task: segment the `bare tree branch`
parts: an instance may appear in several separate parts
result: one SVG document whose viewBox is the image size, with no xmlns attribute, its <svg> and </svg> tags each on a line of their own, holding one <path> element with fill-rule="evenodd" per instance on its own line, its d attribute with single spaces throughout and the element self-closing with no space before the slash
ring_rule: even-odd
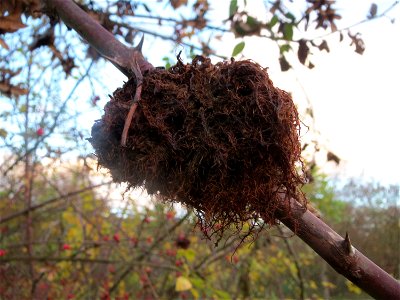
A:
<svg viewBox="0 0 400 300">
<path fill-rule="evenodd" d="M 68 26 L 74 29 L 79 34 L 102 55 L 109 60 L 124 74 L 128 77 L 132 76 L 132 63 L 137 53 L 136 48 L 129 48 L 120 42 L 108 31 L 93 19 L 71 0 L 44 0 L 48 8 L 56 10 L 57 14 L 64 22 Z M 142 72 L 152 69 L 154 67 L 141 56 L 138 62 L 140 68 Z"/>
<path fill-rule="evenodd" d="M 79 190 L 68 193 L 67 194 L 56 197 L 43 202 L 36 205 L 31 206 L 27 208 L 13 214 L 0 218 L 0 224 L 4 223 L 16 218 L 27 214 L 43 207 L 61 200 L 66 198 L 71 197 L 95 188 L 106 185 L 111 183 L 111 181 L 107 181 L 109 182 L 102 183 L 95 185 L 89 186 Z"/>
<path fill-rule="evenodd" d="M 293 199 L 287 202 L 282 202 L 279 215 L 280 221 L 288 227 L 326 261 L 337 271 L 374 298 L 383 299 L 397 299 L 400 294 L 400 283 L 361 253 L 350 244 L 349 240 L 344 239 L 320 219 L 310 212 Z"/>
</svg>

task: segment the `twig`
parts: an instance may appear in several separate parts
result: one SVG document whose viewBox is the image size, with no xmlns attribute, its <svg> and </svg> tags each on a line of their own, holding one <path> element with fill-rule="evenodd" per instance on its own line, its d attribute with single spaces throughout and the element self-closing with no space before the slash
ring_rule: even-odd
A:
<svg viewBox="0 0 400 300">
<path fill-rule="evenodd" d="M 380 14 L 373 17 L 364 19 L 353 24 L 337 30 L 336 31 L 332 31 L 322 35 L 309 39 L 310 41 L 326 37 L 334 33 L 339 32 L 345 31 L 362 24 L 365 23 L 384 17 L 390 11 L 396 6 L 398 5 L 400 1 L 396 1 L 393 3 L 385 10 Z"/>
<path fill-rule="evenodd" d="M 67 97 L 62 104 L 57 115 L 54 117 L 54 121 L 52 126 L 48 129 L 48 132 L 36 140 L 35 144 L 30 148 L 26 150 L 24 154 L 19 155 L 13 163 L 3 172 L 3 176 L 6 176 L 15 166 L 29 155 L 35 151 L 43 141 L 53 133 L 57 126 L 59 126 L 58 121 L 67 104 L 72 97 L 78 87 L 82 82 L 89 74 L 90 70 L 94 64 L 94 60 L 92 60 L 85 73 L 75 84 L 71 91 Z"/>
<path fill-rule="evenodd" d="M 138 63 L 135 59 L 133 62 L 133 67 L 132 69 L 135 75 L 136 79 L 136 89 L 135 93 L 134 98 L 127 116 L 125 120 L 123 131 L 121 138 L 121 146 L 125 147 L 126 146 L 126 142 L 129 129 L 131 123 L 139 101 L 141 97 L 143 78 L 142 74 L 139 67 Z"/>
<path fill-rule="evenodd" d="M 0 218 L 0 224 L 4 223 L 16 218 L 27 214 L 43 207 L 61 200 L 70 197 L 77 195 L 86 191 L 91 190 L 98 187 L 106 185 L 111 183 L 111 181 L 110 181 L 103 183 L 86 187 L 82 189 L 65 194 L 48 200 L 36 205 L 30 207 L 15 213 L 2 218 Z"/>
<path fill-rule="evenodd" d="M 116 290 L 119 285 L 124 278 L 129 274 L 136 264 L 142 260 L 151 253 L 152 250 L 158 246 L 161 242 L 167 238 L 169 233 L 173 232 L 177 228 L 187 219 L 190 214 L 189 210 L 180 220 L 168 229 L 166 234 L 162 235 L 156 240 L 153 243 L 148 250 L 143 252 L 140 256 L 134 258 L 128 263 L 126 268 L 124 272 L 118 277 L 109 291 L 111 293 L 115 290 Z"/>
<path fill-rule="evenodd" d="M 284 237 L 283 240 L 290 255 L 292 256 L 296 269 L 300 291 L 299 299 L 304 299 L 305 295 L 304 283 L 302 271 L 298 260 L 296 255 L 294 251 L 287 238 Z M 283 236 L 284 234 L 281 227 L 279 226 L 277 226 L 278 229 L 281 235 Z"/>
</svg>

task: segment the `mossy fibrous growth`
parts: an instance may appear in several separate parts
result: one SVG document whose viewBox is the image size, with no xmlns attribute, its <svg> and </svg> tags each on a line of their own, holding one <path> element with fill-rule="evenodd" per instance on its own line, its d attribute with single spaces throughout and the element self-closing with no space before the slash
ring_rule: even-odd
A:
<svg viewBox="0 0 400 300">
<path fill-rule="evenodd" d="M 126 147 L 119 146 L 125 120 L 136 89 L 135 79 L 131 79 L 121 88 L 117 89 L 105 107 L 105 115 L 93 125 L 91 140 L 99 165 L 109 169 L 115 182 L 127 182 L 130 187 L 144 187 L 151 194 L 155 194 L 165 202 L 179 202 L 194 209 L 199 217 L 199 223 L 206 233 L 222 232 L 232 225 L 239 229 L 246 223 L 250 223 L 250 230 L 260 225 L 259 220 L 271 225 L 276 224 L 276 214 L 281 202 L 292 198 L 301 201 L 302 197 L 298 187 L 303 183 L 303 178 L 298 171 L 301 164 L 299 134 L 300 122 L 296 108 L 289 94 L 273 86 L 266 69 L 251 61 L 229 61 L 212 64 L 209 59 L 198 56 L 188 65 L 179 60 L 177 64 L 168 70 L 156 69 L 144 75 L 142 96 L 129 129 Z M 283 200 L 282 193 L 287 196 Z"/>
</svg>

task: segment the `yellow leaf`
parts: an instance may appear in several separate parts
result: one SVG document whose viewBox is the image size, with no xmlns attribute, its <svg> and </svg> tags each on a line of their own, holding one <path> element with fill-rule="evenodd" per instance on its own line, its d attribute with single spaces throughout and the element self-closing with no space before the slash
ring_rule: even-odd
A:
<svg viewBox="0 0 400 300">
<path fill-rule="evenodd" d="M 326 281 L 322 281 L 322 286 L 326 287 L 327 288 L 332 289 L 336 287 L 336 285 L 330 282 Z"/>
<path fill-rule="evenodd" d="M 317 289 L 317 285 L 315 281 L 311 280 L 310 279 L 309 285 L 311 289 Z"/>
<path fill-rule="evenodd" d="M 176 285 L 175 290 L 178 292 L 187 291 L 185 290 L 190 290 L 192 287 L 192 285 L 190 281 L 186 278 L 182 276 L 179 276 L 176 281 Z"/>
<path fill-rule="evenodd" d="M 362 293 L 361 289 L 359 288 L 351 282 L 347 280 L 346 283 L 346 285 L 349 291 L 358 295 Z"/>
</svg>

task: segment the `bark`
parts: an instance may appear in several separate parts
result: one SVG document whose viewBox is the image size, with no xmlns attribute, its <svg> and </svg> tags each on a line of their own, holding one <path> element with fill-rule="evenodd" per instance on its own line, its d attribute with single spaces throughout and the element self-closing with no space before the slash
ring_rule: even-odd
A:
<svg viewBox="0 0 400 300">
<path fill-rule="evenodd" d="M 380 299 L 400 299 L 400 283 L 371 261 L 351 245 L 349 238 L 344 239 L 321 220 L 310 212 L 305 210 L 299 203 L 292 199 L 288 201 L 283 201 L 279 215 L 280 220 L 305 242 L 337 271 L 373 297 Z M 127 76 L 133 75 L 131 70 L 134 48 L 127 47 L 118 41 L 113 35 L 92 19 L 82 10 L 70 0 L 46 0 L 48 6 L 54 9 L 60 17 L 67 25 L 75 30 L 104 56 L 112 62 Z M 142 72 L 153 68 L 142 56 L 138 63 Z M 131 266 L 125 271 L 130 272 Z"/>
<path fill-rule="evenodd" d="M 43 0 L 47 11 L 51 12 L 55 11 L 56 13 L 68 27 L 73 29 L 93 47 L 104 57 L 109 60 L 124 74 L 128 77 L 132 76 L 132 61 L 136 58 L 142 73 L 153 68 L 151 64 L 147 62 L 141 54 L 141 49 L 131 48 L 126 46 L 116 39 L 113 34 L 108 31 L 96 21 L 92 18 L 71 0 Z M 138 58 L 138 52 L 140 53 Z"/>
<path fill-rule="evenodd" d="M 379 299 L 400 299 L 400 283 L 352 246 L 348 234 L 345 239 L 338 234 L 320 219 L 307 210 L 296 201 L 291 198 L 290 202 L 283 201 L 279 215 L 280 221 L 288 227 L 338 272 L 374 298 Z"/>
</svg>

